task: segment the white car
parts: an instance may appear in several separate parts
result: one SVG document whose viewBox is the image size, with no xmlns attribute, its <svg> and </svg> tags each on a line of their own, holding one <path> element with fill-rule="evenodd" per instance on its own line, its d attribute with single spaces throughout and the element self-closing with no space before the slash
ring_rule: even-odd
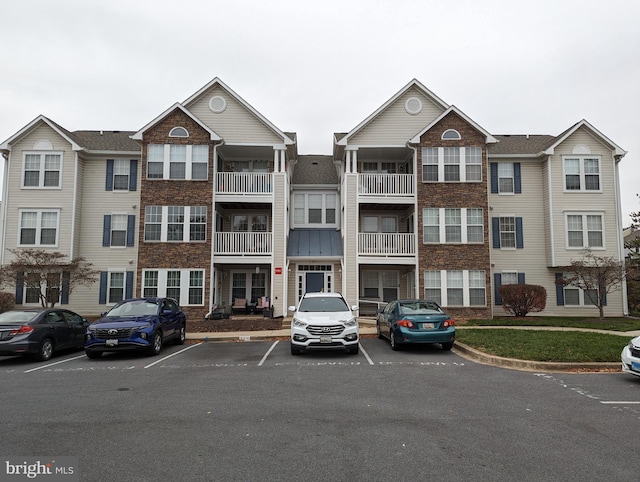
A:
<svg viewBox="0 0 640 482">
<path fill-rule="evenodd" d="M 635 337 L 623 349 L 621 353 L 622 371 L 636 376 L 640 376 L 640 337 Z"/>
<path fill-rule="evenodd" d="M 288 310 L 294 313 L 291 325 L 291 355 L 299 355 L 303 350 L 320 349 L 343 349 L 352 354 L 358 354 L 359 348 L 359 329 L 357 320 L 353 312 L 357 310 L 357 306 L 350 307 L 340 293 L 307 293 L 302 297 L 297 308 L 291 305 Z"/>
</svg>

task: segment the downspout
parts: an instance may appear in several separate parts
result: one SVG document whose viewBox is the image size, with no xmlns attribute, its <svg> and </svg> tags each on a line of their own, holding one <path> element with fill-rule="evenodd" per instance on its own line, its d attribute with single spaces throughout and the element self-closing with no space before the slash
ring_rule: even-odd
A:
<svg viewBox="0 0 640 482">
<path fill-rule="evenodd" d="M 408 142 L 407 142 L 406 146 L 413 150 L 413 167 L 414 177 L 413 181 L 414 197 L 414 221 L 413 225 L 414 235 L 414 252 L 416 269 L 414 271 L 414 295 L 416 299 L 422 298 L 419 293 L 420 288 L 419 283 L 420 276 L 419 274 L 420 270 L 418 254 L 418 232 L 417 234 L 419 214 L 417 187 L 418 187 L 417 172 L 417 165 L 418 149 Z"/>
<path fill-rule="evenodd" d="M 617 213 L 616 218 L 617 234 L 618 258 L 623 264 L 623 270 L 626 262 L 624 255 L 624 245 L 622 216 L 622 212 L 620 190 L 619 165 L 622 156 L 618 155 L 614 155 L 614 163 L 615 183 L 616 211 Z M 629 316 L 628 303 L 628 298 L 626 277 L 623 277 L 621 289 L 623 305 L 623 312 L 624 316 Z"/>
<path fill-rule="evenodd" d="M 79 159 L 78 150 L 75 153 L 74 178 L 74 184 L 72 206 L 72 218 L 71 223 L 70 244 L 69 259 L 73 260 L 74 258 L 75 234 L 76 222 L 77 196 L 78 190 L 78 167 Z"/>
<path fill-rule="evenodd" d="M 215 201 L 217 181 L 217 168 L 218 160 L 217 149 L 224 144 L 224 139 L 221 139 L 219 144 L 214 144 L 213 159 L 213 171 L 212 194 L 211 223 L 211 229 L 212 237 L 211 244 L 210 267 L 209 294 L 209 311 L 205 317 L 209 317 L 212 313 L 214 302 L 214 292 L 217 288 L 217 273 L 214 273 L 214 262 L 216 218 Z"/>
<path fill-rule="evenodd" d="M 1 228 L 2 232 L 2 237 L 0 245 L 0 265 L 4 265 L 5 257 L 5 251 L 4 246 L 6 242 L 6 224 L 8 204 L 8 182 L 9 160 L 10 151 L 2 151 L 2 156 L 4 159 L 2 193 L 2 219 L 0 220 L 2 224 Z"/>
</svg>

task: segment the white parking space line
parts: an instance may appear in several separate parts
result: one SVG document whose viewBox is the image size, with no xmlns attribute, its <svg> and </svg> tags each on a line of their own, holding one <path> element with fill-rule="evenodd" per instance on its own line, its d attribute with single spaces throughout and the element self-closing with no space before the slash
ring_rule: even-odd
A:
<svg viewBox="0 0 640 482">
<path fill-rule="evenodd" d="M 201 343 L 194 344 L 187 347 L 177 352 L 171 354 L 143 367 L 144 369 L 151 367 L 168 359 L 172 357 L 182 353 L 188 350 L 203 344 L 203 342 L 199 342 Z"/>
<path fill-rule="evenodd" d="M 261 360 L 258 364 L 259 367 L 262 366 L 265 361 L 269 355 L 278 343 L 280 341 L 276 340 L 265 354 Z"/>
<path fill-rule="evenodd" d="M 23 373 L 28 373 L 32 372 L 46 368 L 53 366 L 70 361 L 85 357 L 86 355 L 83 354 L 78 356 L 67 359 L 41 366 L 28 370 L 27 370 Z"/>
<path fill-rule="evenodd" d="M 633 405 L 640 404 L 640 401 L 602 401 L 599 403 L 604 404 L 614 404 L 629 405 Z"/>
<path fill-rule="evenodd" d="M 359 344 L 360 348 L 360 349 L 369 363 L 370 365 L 374 365 L 374 363 L 366 351 L 361 344 Z"/>
</svg>

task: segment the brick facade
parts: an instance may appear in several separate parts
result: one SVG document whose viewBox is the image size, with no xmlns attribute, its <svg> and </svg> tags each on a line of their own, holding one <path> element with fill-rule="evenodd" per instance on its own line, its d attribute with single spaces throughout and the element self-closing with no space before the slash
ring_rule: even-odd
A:
<svg viewBox="0 0 640 482">
<path fill-rule="evenodd" d="M 491 271 L 489 236 L 489 213 L 487 183 L 487 152 L 485 136 L 454 112 L 451 112 L 421 137 L 418 152 L 417 172 L 418 184 L 417 190 L 418 204 L 417 220 L 418 224 L 418 257 L 420 293 L 424 294 L 424 280 L 423 271 L 428 270 L 484 270 L 486 275 L 486 293 L 487 305 L 483 308 L 459 308 L 447 307 L 447 312 L 460 319 L 491 317 L 490 275 Z M 423 244 L 423 208 L 482 208 L 484 219 L 484 244 Z M 458 183 L 454 182 L 422 182 L 422 147 L 482 147 L 482 181 Z M 442 140 L 442 133 L 449 129 L 454 129 L 460 133 L 461 140 Z"/>
</svg>

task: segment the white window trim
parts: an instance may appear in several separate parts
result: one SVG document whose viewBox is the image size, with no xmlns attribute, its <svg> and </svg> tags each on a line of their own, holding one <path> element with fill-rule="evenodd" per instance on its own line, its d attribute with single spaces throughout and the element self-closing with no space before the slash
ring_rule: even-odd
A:
<svg viewBox="0 0 640 482">
<path fill-rule="evenodd" d="M 193 164 L 204 164 L 204 162 L 193 163 L 193 144 L 186 144 L 185 178 L 170 178 L 170 149 L 173 144 L 163 144 L 163 173 L 162 178 L 148 178 L 148 167 L 147 170 L 147 180 L 153 181 L 158 180 L 184 181 L 188 180 L 193 181 L 208 181 L 209 156 L 210 152 L 208 152 L 207 159 L 207 178 L 202 178 L 192 179 L 192 168 Z M 195 144 L 198 145 L 205 145 L 209 147 L 207 144 Z M 151 161 L 154 162 L 161 162 L 159 161 Z"/>
<path fill-rule="evenodd" d="M 21 185 L 21 189 L 35 189 L 58 190 L 62 189 L 62 180 L 64 157 L 64 151 L 24 151 L 22 158 Z M 60 155 L 59 182 L 58 186 L 44 186 L 45 162 L 45 155 Z M 39 180 L 39 186 L 25 186 L 25 179 L 26 157 L 28 155 L 40 155 Z"/>
<path fill-rule="evenodd" d="M 18 213 L 18 229 L 16 247 L 58 247 L 60 232 L 60 225 L 61 209 L 20 209 Z M 27 212 L 33 212 L 37 213 L 37 218 L 35 242 L 34 244 L 21 244 L 20 240 L 22 229 L 21 221 L 22 223 L 22 214 Z M 54 212 L 57 214 L 56 225 L 56 235 L 55 244 L 40 244 L 42 225 L 42 213 Z"/>
<path fill-rule="evenodd" d="M 563 190 L 564 193 L 603 193 L 602 160 L 601 156 L 588 154 L 577 155 L 567 155 L 562 157 L 562 164 L 563 176 L 562 180 Z M 566 180 L 566 160 L 575 159 L 579 160 L 580 166 L 580 190 L 572 189 L 567 189 Z M 598 160 L 598 165 L 599 189 L 596 190 L 592 189 L 586 189 L 585 178 L 586 174 L 584 164 L 585 159 L 594 159 Z"/>
<path fill-rule="evenodd" d="M 112 187 L 111 192 L 116 193 L 126 193 L 131 192 L 129 189 L 130 185 L 131 175 L 131 161 L 128 159 L 114 159 L 113 164 Z M 126 165 L 127 179 L 126 189 L 116 189 L 116 176 L 119 175 L 124 176 L 124 174 L 116 173 L 116 166 L 119 164 Z"/>
<path fill-rule="evenodd" d="M 110 213 L 111 219 L 111 223 L 109 237 L 109 248 L 118 249 L 122 249 L 127 248 L 128 224 L 128 218 L 129 214 L 121 212 Z M 125 231 L 124 245 L 113 245 L 114 220 L 114 216 L 125 216 L 125 226 L 124 233 Z M 117 230 L 120 231 L 122 230 Z"/>
<path fill-rule="evenodd" d="M 515 195 L 515 169 L 514 162 L 497 162 L 497 179 L 498 195 Z M 500 181 L 502 179 L 511 179 L 512 183 L 511 185 L 512 189 L 511 191 L 502 191 Z M 511 176 L 500 176 L 500 166 L 509 165 L 511 166 Z"/>
<path fill-rule="evenodd" d="M 192 207 L 207 207 L 205 206 L 176 206 L 184 208 L 183 235 L 183 240 L 168 240 L 168 214 L 169 206 L 160 206 L 162 211 L 161 216 L 161 236 L 160 240 L 146 240 L 146 211 L 143 216 L 143 220 L 145 233 L 143 233 L 143 239 L 145 243 L 158 243 L 162 242 L 171 243 L 177 243 L 181 242 L 192 243 L 204 243 L 207 241 L 206 237 L 208 221 L 208 212 L 206 213 L 207 221 L 205 224 L 205 240 L 190 240 L 191 212 Z M 202 223 L 194 223 L 198 225 Z"/>
<path fill-rule="evenodd" d="M 294 192 L 291 199 L 292 200 L 291 211 L 291 226 L 299 228 L 328 228 L 339 227 L 340 223 L 340 199 L 339 194 L 333 191 L 310 191 L 308 192 Z M 322 223 L 309 223 L 309 195 L 322 195 L 322 205 L 321 209 L 322 213 Z M 304 223 L 295 223 L 295 211 L 297 208 L 295 204 L 295 200 L 298 195 L 304 196 Z M 333 208 L 335 212 L 335 223 L 326 223 L 326 213 L 328 208 L 327 201 L 327 197 L 330 195 L 334 196 L 335 204 Z"/>
<path fill-rule="evenodd" d="M 597 307 L 597 305 L 592 303 L 589 299 L 588 303 L 584 301 L 586 301 L 585 290 L 581 288 L 574 286 L 568 285 L 563 288 L 564 307 L 569 309 L 576 308 L 585 308 L 585 309 Z M 577 290 L 579 295 L 579 304 L 567 304 L 566 301 L 567 298 L 566 293 L 567 290 Z M 596 288 L 596 292 L 598 291 Z"/>
<path fill-rule="evenodd" d="M 107 272 L 107 281 L 106 294 L 107 304 L 114 304 L 118 301 L 112 301 L 110 297 L 111 293 L 111 289 L 112 275 L 115 274 L 123 274 L 122 295 L 122 300 L 126 299 L 127 287 L 127 279 L 126 270 L 114 269 Z"/>
<path fill-rule="evenodd" d="M 42 306 L 39 298 L 36 302 L 27 302 L 27 292 L 29 288 L 26 284 L 23 284 L 22 298 L 24 306 Z M 41 294 L 46 297 L 47 293 L 47 282 L 46 280 L 41 283 Z M 62 289 L 60 289 L 59 296 L 56 304 L 61 304 L 62 294 Z M 60 282 L 60 288 L 62 288 L 62 282 Z"/>
<path fill-rule="evenodd" d="M 601 251 L 606 250 L 605 212 L 569 212 L 564 212 L 564 220 L 565 224 L 564 228 L 565 244 L 565 249 L 572 251 L 579 251 L 588 248 L 592 250 Z M 601 216 L 602 232 L 602 238 L 603 244 L 601 247 L 595 246 L 588 246 L 588 230 L 586 217 L 590 215 Z M 568 217 L 571 216 L 582 216 L 583 246 L 578 247 L 574 246 L 569 246 L 568 225 Z"/>
<path fill-rule="evenodd" d="M 448 270 L 451 271 L 462 271 L 463 277 L 463 284 L 462 288 L 463 292 L 463 305 L 450 305 L 452 307 L 482 308 L 487 306 L 487 291 L 486 274 L 485 270 Z M 484 297 L 485 301 L 484 305 L 470 305 L 470 288 L 469 275 L 470 271 L 482 271 L 485 275 L 484 291 L 485 295 Z M 439 270 L 440 274 L 440 296 L 441 306 L 445 307 L 449 307 L 448 302 L 447 287 L 447 270 Z M 423 280 L 426 279 L 425 273 L 423 270 Z M 427 271 L 439 271 L 437 270 L 424 270 Z M 475 289 L 480 289 L 479 287 L 473 287 Z M 427 289 L 426 284 L 423 289 Z"/>
<path fill-rule="evenodd" d="M 466 149 L 474 148 L 477 146 L 460 147 L 460 163 L 458 164 L 460 172 L 460 179 L 457 181 L 445 181 L 445 165 L 444 158 L 445 146 L 436 147 L 438 151 L 438 181 L 424 181 L 424 179 L 420 182 L 427 183 L 462 183 L 466 182 L 475 183 L 479 183 L 483 182 L 482 177 L 482 168 L 479 180 L 471 180 L 467 181 L 466 176 L 466 169 L 467 165 L 466 158 Z M 422 166 L 427 165 L 434 165 L 432 164 L 426 164 L 424 161 L 426 156 L 422 156 Z M 468 165 L 478 165 L 482 166 L 482 162 L 480 163 L 471 163 Z"/>
<path fill-rule="evenodd" d="M 484 226 L 484 212 L 483 208 L 424 208 L 422 216 L 423 222 L 423 227 L 422 236 L 423 244 L 432 244 L 430 245 L 441 244 L 457 245 L 460 244 L 470 244 L 479 245 L 484 244 L 485 227 Z M 445 215 L 447 209 L 461 209 L 461 242 L 446 242 L 446 228 Z M 427 242 L 424 234 L 424 209 L 439 209 L 439 242 Z M 481 209 L 483 218 L 482 230 L 482 237 L 483 241 L 479 242 L 469 242 L 468 239 L 467 209 Z M 474 224 L 471 226 L 479 226 Z"/>
<path fill-rule="evenodd" d="M 180 306 L 204 306 L 205 302 L 206 274 L 206 270 L 199 268 L 177 269 L 150 269 L 152 268 L 142 270 L 142 284 L 141 293 L 144 293 L 145 288 L 147 288 L 145 284 L 145 272 L 158 272 L 157 297 L 166 297 L 167 287 L 168 272 L 180 271 L 180 299 L 176 300 Z M 192 271 L 197 271 L 202 272 L 203 285 L 202 286 L 202 303 L 196 304 L 189 304 L 190 275 Z"/>
</svg>

